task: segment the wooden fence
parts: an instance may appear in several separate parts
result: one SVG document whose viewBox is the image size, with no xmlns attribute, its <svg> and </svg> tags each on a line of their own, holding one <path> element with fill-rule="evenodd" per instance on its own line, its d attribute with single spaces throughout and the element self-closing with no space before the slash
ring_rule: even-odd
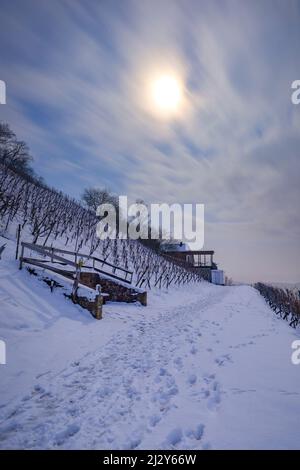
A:
<svg viewBox="0 0 300 470">
<path fill-rule="evenodd" d="M 82 267 L 92 269 L 97 272 L 108 276 L 114 279 L 130 284 L 132 284 L 133 276 L 133 272 L 119 266 L 114 265 L 102 259 L 79 252 L 65 250 L 53 247 L 49 247 L 25 242 L 21 242 L 21 255 L 19 259 L 20 263 L 20 269 L 22 269 L 22 264 L 25 262 L 41 267 L 46 267 L 45 263 L 57 264 L 70 266 L 75 268 Z M 50 259 L 37 259 L 25 256 L 25 250 L 27 249 Z M 46 268 L 58 273 L 59 270 L 52 266 Z"/>
</svg>

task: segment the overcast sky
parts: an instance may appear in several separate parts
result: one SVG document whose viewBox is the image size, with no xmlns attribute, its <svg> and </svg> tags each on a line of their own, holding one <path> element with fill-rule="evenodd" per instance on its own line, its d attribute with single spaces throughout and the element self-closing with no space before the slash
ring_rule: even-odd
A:
<svg viewBox="0 0 300 470">
<path fill-rule="evenodd" d="M 255 280 L 300 282 L 300 107 L 291 103 L 291 83 L 300 77 L 300 2 L 295 0 L 224 1 L 102 0 L 0 0 L 0 78 L 7 84 L 7 105 L 0 105 L 0 119 L 7 121 L 16 133 L 28 143 L 35 159 L 34 169 L 50 184 L 78 198 L 85 186 L 106 186 L 116 193 L 153 202 L 205 203 L 205 248 L 216 250 L 216 259 L 234 280 L 251 281 Z M 163 119 L 148 110 L 145 104 L 146 99 L 145 80 L 159 70 L 173 71 L 184 84 L 185 105 L 175 118 Z"/>
</svg>

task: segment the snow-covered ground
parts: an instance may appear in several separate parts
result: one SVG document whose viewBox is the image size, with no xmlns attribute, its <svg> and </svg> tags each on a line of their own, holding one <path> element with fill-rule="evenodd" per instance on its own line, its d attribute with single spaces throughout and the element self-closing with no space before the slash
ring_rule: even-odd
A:
<svg viewBox="0 0 300 470">
<path fill-rule="evenodd" d="M 107 448 L 137 449 L 150 448 L 188 449 L 227 448 L 300 448 L 299 422 L 300 408 L 300 367 L 291 363 L 291 342 L 299 337 L 299 333 L 277 318 L 254 289 L 248 286 L 221 287 L 203 283 L 165 292 L 154 291 L 149 293 L 149 306 L 114 304 L 104 306 L 104 320 L 96 321 L 84 310 L 65 299 L 59 291 L 51 294 L 48 287 L 24 270 L 20 272 L 16 263 L 12 260 L 13 244 L 9 242 L 0 264 L 0 338 L 7 344 L 7 365 L 0 365 L 0 448 Z"/>
</svg>

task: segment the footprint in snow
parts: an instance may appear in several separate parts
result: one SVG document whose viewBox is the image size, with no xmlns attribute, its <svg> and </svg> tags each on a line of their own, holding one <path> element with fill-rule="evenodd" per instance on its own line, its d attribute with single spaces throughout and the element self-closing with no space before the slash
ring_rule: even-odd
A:
<svg viewBox="0 0 300 470">
<path fill-rule="evenodd" d="M 182 369 L 183 365 L 183 362 L 181 357 L 177 357 L 173 362 L 174 362 L 175 366 L 177 366 L 178 370 Z"/>
<path fill-rule="evenodd" d="M 195 429 L 188 429 L 185 433 L 185 434 L 188 438 L 192 438 L 197 440 L 201 440 L 203 436 L 205 427 L 204 424 L 200 423 L 202 424 L 197 425 Z"/>
<path fill-rule="evenodd" d="M 208 407 L 210 410 L 214 410 L 217 408 L 221 401 L 221 395 L 219 383 L 216 381 L 215 380 L 212 386 L 212 389 L 210 393 L 208 403 Z"/>
<path fill-rule="evenodd" d="M 230 355 L 228 354 L 224 354 L 226 355 L 223 355 L 215 359 L 215 361 L 218 365 L 219 366 L 223 366 L 228 362 L 233 362 Z"/>
<path fill-rule="evenodd" d="M 257 391 L 254 389 L 243 389 L 235 388 L 231 388 L 232 393 L 235 394 L 251 393 L 255 393 Z"/>
<path fill-rule="evenodd" d="M 203 376 L 203 380 L 207 383 L 211 383 L 212 380 L 215 379 L 215 374 L 211 373 L 213 374 L 204 374 Z"/>
<path fill-rule="evenodd" d="M 80 428 L 81 427 L 75 424 L 71 424 L 73 425 L 66 426 L 68 427 L 63 431 L 57 434 L 56 435 L 54 439 L 54 444 L 58 446 L 59 446 L 65 443 L 65 441 L 79 432 Z"/>
<path fill-rule="evenodd" d="M 194 374 L 190 374 L 187 380 L 187 381 L 189 385 L 194 385 L 197 381 L 197 376 Z"/>
<path fill-rule="evenodd" d="M 166 440 L 166 444 L 169 446 L 175 446 L 180 443 L 183 437 L 183 433 L 181 428 L 175 428 L 167 435 Z"/>
<path fill-rule="evenodd" d="M 151 427 L 155 427 L 159 422 L 161 419 L 158 415 L 154 415 L 149 418 L 149 423 Z"/>
</svg>

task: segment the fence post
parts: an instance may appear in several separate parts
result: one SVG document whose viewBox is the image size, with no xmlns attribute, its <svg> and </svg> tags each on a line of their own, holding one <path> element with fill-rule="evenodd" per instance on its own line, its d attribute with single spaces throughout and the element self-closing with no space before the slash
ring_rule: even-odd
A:
<svg viewBox="0 0 300 470">
<path fill-rule="evenodd" d="M 23 266 L 22 260 L 23 262 L 24 249 L 24 245 L 22 244 L 21 256 L 20 257 L 19 269 L 21 270 Z"/>
<path fill-rule="evenodd" d="M 17 233 L 17 240 L 16 253 L 15 258 L 17 261 L 18 257 L 19 249 L 20 238 L 21 228 L 21 224 L 18 224 Z"/>
<path fill-rule="evenodd" d="M 102 314 L 103 298 L 101 292 L 101 286 L 98 284 L 97 283 L 96 290 L 97 292 L 95 300 L 95 308 L 94 315 L 97 320 L 103 319 L 102 318 Z"/>
<path fill-rule="evenodd" d="M 147 291 L 143 291 L 145 292 L 139 293 L 137 297 L 140 302 L 142 306 L 147 306 Z"/>
<path fill-rule="evenodd" d="M 80 268 L 78 264 L 76 267 L 76 270 L 74 282 L 72 290 L 72 294 L 71 295 L 73 302 L 76 302 L 77 294 L 78 287 L 80 278 Z"/>
</svg>

